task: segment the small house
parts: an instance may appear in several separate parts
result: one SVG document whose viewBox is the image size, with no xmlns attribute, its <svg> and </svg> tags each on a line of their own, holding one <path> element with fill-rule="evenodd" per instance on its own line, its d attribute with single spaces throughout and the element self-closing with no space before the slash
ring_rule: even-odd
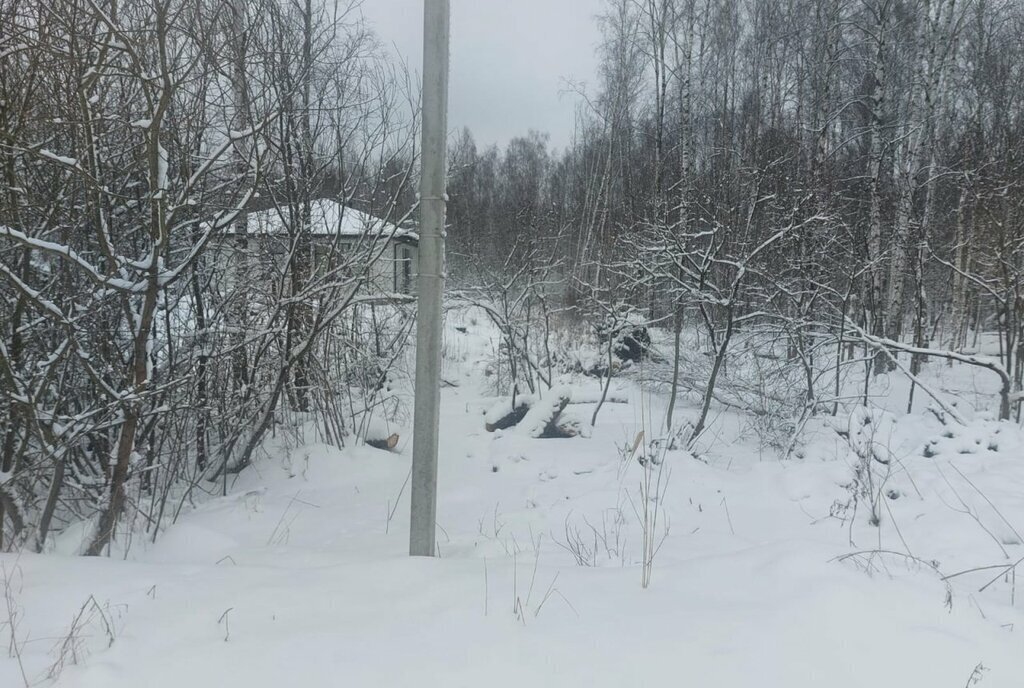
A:
<svg viewBox="0 0 1024 688">
<path fill-rule="evenodd" d="M 309 234 L 314 262 L 313 273 L 325 271 L 340 263 L 355 261 L 354 268 L 366 267 L 366 289 L 382 296 L 415 294 L 418 257 L 418 234 L 411 228 L 399 226 L 331 199 L 315 199 L 310 207 Z M 262 255 L 286 255 L 291 243 L 289 227 L 298 224 L 299 213 L 286 205 L 248 213 L 246 221 L 247 239 L 250 246 L 255 239 Z"/>
</svg>

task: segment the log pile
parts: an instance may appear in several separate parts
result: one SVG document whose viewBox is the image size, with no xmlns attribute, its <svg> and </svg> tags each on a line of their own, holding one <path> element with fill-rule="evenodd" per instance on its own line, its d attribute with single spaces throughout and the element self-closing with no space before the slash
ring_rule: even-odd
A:
<svg viewBox="0 0 1024 688">
<path fill-rule="evenodd" d="M 563 413 L 572 400 L 569 390 L 552 390 L 551 394 L 541 401 L 530 396 L 524 396 L 518 399 L 514 408 L 508 409 L 504 414 L 484 424 L 488 433 L 521 425 L 532 438 L 565 438 L 578 436 L 579 432 L 576 423 L 563 417 Z"/>
</svg>

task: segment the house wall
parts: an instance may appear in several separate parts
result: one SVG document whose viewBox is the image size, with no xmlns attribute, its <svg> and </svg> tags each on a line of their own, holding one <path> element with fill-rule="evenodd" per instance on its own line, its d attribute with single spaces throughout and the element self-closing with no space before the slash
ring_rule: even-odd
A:
<svg viewBox="0 0 1024 688">
<path fill-rule="evenodd" d="M 391 240 L 380 252 L 379 256 L 369 268 L 368 283 L 365 290 L 371 293 L 390 294 L 415 294 L 418 260 L 418 247 L 411 243 Z M 344 241 L 339 249 L 343 253 L 352 246 Z"/>
<path fill-rule="evenodd" d="M 206 256 L 216 280 L 224 282 L 223 293 L 228 293 L 239 276 L 240 271 L 246 273 L 250 281 L 269 283 L 279 278 L 287 256 L 287 242 L 278 237 L 264 237 L 249 237 L 247 250 L 241 250 L 239 241 L 234 237 L 229 241 L 214 246 Z M 371 294 L 415 294 L 418 260 L 418 248 L 415 244 L 391 240 L 369 268 L 368 281 L 362 291 Z M 318 251 L 314 242 L 314 259 L 317 264 L 313 272 L 322 273 L 328 269 L 329 250 L 325 245 Z M 366 251 L 365 245 L 356 249 L 352 243 L 342 241 L 338 247 L 337 257 L 353 250 Z"/>
</svg>

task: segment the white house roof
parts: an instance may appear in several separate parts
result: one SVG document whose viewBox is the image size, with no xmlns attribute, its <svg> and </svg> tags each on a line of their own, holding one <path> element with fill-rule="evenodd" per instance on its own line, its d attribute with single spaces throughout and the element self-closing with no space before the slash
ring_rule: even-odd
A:
<svg viewBox="0 0 1024 688">
<path fill-rule="evenodd" d="M 407 238 L 417 242 L 418 238 L 417 232 L 399 227 L 380 218 L 344 205 L 332 199 L 318 199 L 311 203 L 311 234 L 319 236 L 332 236 L 337 235 L 351 237 Z M 270 209 L 254 212 L 248 215 L 247 229 L 250 234 L 276 234 L 285 232 L 283 216 L 285 209 Z"/>
</svg>

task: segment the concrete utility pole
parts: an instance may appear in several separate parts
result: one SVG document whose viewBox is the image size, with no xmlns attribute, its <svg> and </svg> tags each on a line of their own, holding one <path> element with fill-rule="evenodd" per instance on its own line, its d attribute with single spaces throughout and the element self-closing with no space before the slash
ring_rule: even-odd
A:
<svg viewBox="0 0 1024 688">
<path fill-rule="evenodd" d="M 424 0 L 424 39 L 421 161 L 417 333 L 411 502 L 410 556 L 435 556 L 436 498 L 442 329 L 442 302 L 445 266 L 444 251 L 448 69 L 449 51 L 449 0 Z"/>
</svg>

